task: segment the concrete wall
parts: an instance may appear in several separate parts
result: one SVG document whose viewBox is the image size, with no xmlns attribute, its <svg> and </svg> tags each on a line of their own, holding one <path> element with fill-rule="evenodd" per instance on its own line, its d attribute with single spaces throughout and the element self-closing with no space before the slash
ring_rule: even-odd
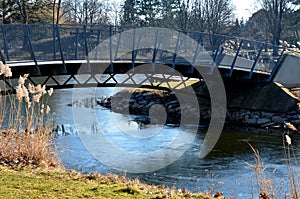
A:
<svg viewBox="0 0 300 199">
<path fill-rule="evenodd" d="M 292 55 L 288 55 L 284 60 L 274 79 L 274 82 L 278 82 L 286 87 L 289 87 L 300 86 L 300 57 L 297 57 Z"/>
<path fill-rule="evenodd" d="M 231 67 L 232 64 L 235 56 L 226 54 L 222 54 L 224 55 L 219 56 L 216 62 L 217 65 L 220 66 L 224 66 Z M 247 58 L 237 57 L 236 64 L 235 62 L 235 67 L 251 69 L 254 62 L 253 60 L 245 59 Z"/>
<path fill-rule="evenodd" d="M 286 89 L 278 83 L 271 83 L 264 86 L 258 86 L 250 88 L 243 88 L 241 87 L 239 92 L 227 92 L 228 103 L 228 107 L 231 108 L 243 109 L 259 111 L 273 112 L 286 113 L 298 109 L 297 103 L 300 102 Z M 225 89 L 231 89 L 238 86 L 238 84 L 231 84 Z"/>
</svg>

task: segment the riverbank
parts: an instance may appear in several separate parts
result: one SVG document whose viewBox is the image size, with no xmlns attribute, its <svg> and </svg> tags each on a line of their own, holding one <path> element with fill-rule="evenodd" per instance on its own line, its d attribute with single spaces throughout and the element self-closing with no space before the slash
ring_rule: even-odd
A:
<svg viewBox="0 0 300 199">
<path fill-rule="evenodd" d="M 120 198 L 172 198 L 176 199 L 185 198 L 189 198 L 208 199 L 213 198 L 209 194 L 191 193 L 187 190 L 183 188 L 179 189 L 172 189 L 162 186 L 155 186 L 144 184 L 137 179 L 131 180 L 123 176 L 118 176 L 113 174 L 103 175 L 97 173 L 93 174 L 84 175 L 78 172 L 66 170 L 62 168 L 41 168 L 41 167 L 33 169 L 29 167 L 15 168 L 0 166 L 0 198 L 82 198 L 112 198 L 116 199 Z"/>
</svg>

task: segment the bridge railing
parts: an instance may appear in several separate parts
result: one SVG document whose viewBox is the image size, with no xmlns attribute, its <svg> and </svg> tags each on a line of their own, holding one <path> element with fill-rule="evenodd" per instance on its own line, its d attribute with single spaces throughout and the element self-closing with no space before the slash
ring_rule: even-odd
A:
<svg viewBox="0 0 300 199">
<path fill-rule="evenodd" d="M 59 60 L 64 62 L 70 60 L 84 60 L 89 53 L 105 40 L 116 34 L 136 27 L 115 26 L 93 25 L 85 25 L 71 24 L 67 25 L 37 24 L 31 24 L 27 25 L 19 24 L 2 24 L 0 32 L 0 49 L 5 61 L 34 61 L 37 66 L 39 61 L 48 61 Z M 233 75 L 235 69 L 244 70 L 248 72 L 248 78 L 251 78 L 255 71 L 265 72 L 273 75 L 286 48 L 264 43 L 221 35 L 210 34 L 199 32 L 179 31 L 177 38 L 172 38 L 179 41 L 180 34 L 185 34 L 197 41 L 205 48 L 207 52 L 218 67 L 229 69 L 228 77 Z M 199 51 L 197 49 L 187 49 L 191 46 L 185 43 L 173 42 L 171 48 L 174 48 L 174 52 L 168 52 L 159 49 L 160 43 L 154 43 L 152 49 L 145 49 L 133 50 L 127 54 L 120 56 L 120 49 L 125 38 L 120 37 L 118 41 L 110 42 L 103 44 L 108 51 L 104 52 L 95 51 L 92 58 L 95 60 L 128 60 L 132 62 L 133 66 L 136 61 L 172 63 L 174 67 L 177 63 L 184 63 L 185 61 L 175 53 L 180 49 L 185 48 L 194 53 L 194 57 L 198 56 Z M 126 36 L 134 39 L 134 49 L 139 48 L 139 41 L 147 38 L 136 38 L 134 32 Z M 278 55 L 274 55 L 273 50 L 274 48 L 278 49 Z M 157 37 L 160 36 L 158 32 Z"/>
</svg>

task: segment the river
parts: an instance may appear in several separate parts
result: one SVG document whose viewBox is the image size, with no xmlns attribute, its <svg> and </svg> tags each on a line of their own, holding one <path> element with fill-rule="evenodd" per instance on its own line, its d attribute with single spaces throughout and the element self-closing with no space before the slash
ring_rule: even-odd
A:
<svg viewBox="0 0 300 199">
<path fill-rule="evenodd" d="M 205 130 L 199 130 L 191 145 L 181 157 L 169 165 L 165 167 L 155 171 L 143 173 L 126 173 L 126 176 L 133 178 L 138 178 L 147 183 L 161 184 L 178 188 L 186 188 L 191 191 L 196 192 L 211 192 L 222 191 L 226 197 L 245 198 L 258 198 L 258 184 L 255 172 L 253 170 L 256 164 L 255 156 L 248 144 L 249 143 L 258 150 L 263 164 L 262 169 L 264 173 L 273 184 L 273 188 L 276 198 L 283 198 L 288 188 L 288 171 L 286 162 L 284 158 L 283 136 L 280 132 L 274 133 L 258 131 L 254 132 L 225 129 L 222 134 L 216 146 L 208 156 L 202 159 L 199 158 L 199 151 L 205 135 Z M 125 174 L 123 172 L 110 167 L 97 160 L 86 148 L 82 141 L 81 137 L 78 133 L 74 119 L 73 107 L 67 105 L 73 101 L 79 101 L 93 97 L 99 97 L 110 96 L 120 88 L 94 88 L 92 89 L 74 89 L 56 90 L 50 99 L 49 104 L 54 114 L 55 124 L 65 126 L 65 130 L 69 133 L 67 136 L 60 136 L 55 140 L 56 146 L 63 164 L 67 169 L 74 169 L 86 173 L 92 172 Z M 127 122 L 130 128 L 137 128 L 130 122 L 130 117 L 125 115 L 116 114 L 105 108 L 96 105 L 95 108 L 85 107 L 79 107 L 83 114 L 90 111 L 94 113 L 100 129 L 92 126 L 86 128 L 86 136 L 91 138 L 102 130 L 108 139 L 118 143 L 123 150 L 135 153 L 144 153 L 162 147 L 170 142 L 170 138 L 174 132 L 179 130 L 175 127 L 163 127 L 160 134 L 147 139 L 139 139 L 139 143 L 134 139 L 130 139 L 120 131 L 119 132 L 117 123 Z M 296 146 L 298 141 L 296 136 L 292 136 L 293 143 L 292 148 L 295 156 L 299 156 L 299 148 Z M 132 171 L 137 167 L 139 163 L 127 161 L 123 159 L 124 164 L 131 164 Z M 157 161 L 157 156 L 155 160 L 148 157 L 145 161 L 150 164 Z M 147 126 L 148 130 L 155 130 L 156 126 Z M 107 161 L 110 161 L 109 154 L 103 154 Z M 161 161 L 164 162 L 164 157 L 161 157 Z M 100 144 L 93 147 L 97 148 Z"/>
</svg>

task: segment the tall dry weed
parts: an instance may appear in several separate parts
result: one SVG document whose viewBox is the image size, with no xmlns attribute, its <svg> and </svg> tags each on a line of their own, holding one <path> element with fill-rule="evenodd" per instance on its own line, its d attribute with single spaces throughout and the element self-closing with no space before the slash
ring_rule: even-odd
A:
<svg viewBox="0 0 300 199">
<path fill-rule="evenodd" d="M 38 85 L 36 86 L 29 84 L 31 83 L 25 84 L 29 74 L 24 75 L 19 77 L 18 84 L 15 88 L 16 92 L 15 96 L 10 95 L 8 96 L 4 96 L 0 95 L 0 164 L 8 165 L 12 166 L 16 165 L 27 166 L 25 165 L 48 166 L 53 166 L 57 165 L 57 160 L 52 143 L 52 124 L 48 122 L 50 117 L 50 107 L 47 105 L 48 97 L 52 95 L 54 89 L 46 90 L 45 86 Z M 11 74 L 9 67 L 0 62 L 0 75 L 4 76 L 2 88 L 6 88 L 7 83 Z"/>
</svg>

